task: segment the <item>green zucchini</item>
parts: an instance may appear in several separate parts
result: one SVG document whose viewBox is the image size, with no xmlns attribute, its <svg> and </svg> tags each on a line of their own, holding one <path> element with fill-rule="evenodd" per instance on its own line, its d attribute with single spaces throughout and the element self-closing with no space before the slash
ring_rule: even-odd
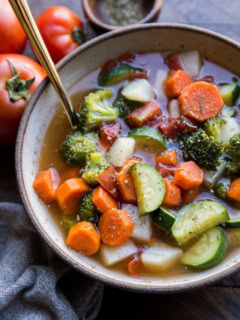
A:
<svg viewBox="0 0 240 320">
<path fill-rule="evenodd" d="M 225 104 L 229 106 L 233 106 L 236 102 L 236 101 L 239 97 L 240 92 L 240 88 L 237 82 L 234 82 L 230 84 L 226 84 L 220 85 L 219 90 Z"/>
<path fill-rule="evenodd" d="M 141 216 L 154 211 L 159 208 L 164 198 L 166 191 L 165 185 L 162 176 L 157 172 L 155 168 L 147 164 L 142 162 L 138 162 L 131 166 L 130 171 L 131 176 L 132 176 L 135 189 L 137 196 L 138 201 L 139 215 Z"/>
<path fill-rule="evenodd" d="M 151 214 L 154 224 L 166 231 L 171 231 L 171 229 L 176 219 L 176 215 L 175 214 L 172 210 L 161 207 L 155 211 Z"/>
<path fill-rule="evenodd" d="M 181 263 L 190 267 L 200 269 L 207 269 L 215 266 L 220 263 L 223 259 L 226 253 L 228 245 L 226 237 L 224 232 L 220 227 L 216 227 L 209 230 L 200 236 L 196 243 L 187 250 L 183 255 L 180 260 Z"/>
<path fill-rule="evenodd" d="M 234 219 L 232 219 L 225 223 L 224 226 L 230 228 L 239 228 L 240 226 L 240 217 Z"/>
<path fill-rule="evenodd" d="M 166 138 L 164 136 L 163 137 L 159 131 L 153 128 L 147 127 L 141 127 L 143 128 L 134 129 L 128 132 L 128 136 L 134 138 L 136 143 L 136 148 L 140 149 L 147 152 L 153 153 L 165 151 L 167 148 Z"/>
<path fill-rule="evenodd" d="M 98 77 L 98 85 L 103 87 L 110 86 L 114 85 L 125 80 L 131 80 L 137 78 L 147 78 L 147 76 L 148 72 L 145 70 L 140 68 L 136 68 L 130 65 L 126 64 L 120 64 L 115 66 L 109 70 L 105 72 L 100 72 L 99 76 Z"/>
<path fill-rule="evenodd" d="M 209 200 L 198 200 L 200 201 L 193 202 L 184 207 L 179 213 L 175 222 L 172 228 L 172 233 L 179 245 L 185 244 L 190 240 L 195 237 L 199 236 L 206 231 L 220 224 L 225 223 L 230 220 L 230 218 L 227 209 L 221 204 L 215 201 Z"/>
</svg>

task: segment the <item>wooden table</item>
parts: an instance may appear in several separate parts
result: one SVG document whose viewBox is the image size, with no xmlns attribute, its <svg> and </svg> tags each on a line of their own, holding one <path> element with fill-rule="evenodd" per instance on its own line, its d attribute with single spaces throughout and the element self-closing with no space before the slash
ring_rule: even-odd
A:
<svg viewBox="0 0 240 320">
<path fill-rule="evenodd" d="M 140 294 L 122 291 L 114 288 L 106 287 L 102 307 L 98 319 L 105 320 L 129 319 L 152 320 L 158 319 L 179 320 L 240 320 L 240 271 L 232 276 L 209 287 L 181 294 L 167 295 L 150 295 Z M 165 0 L 164 6 L 159 19 L 160 22 L 175 22 L 192 24 L 208 28 L 230 36 L 240 41 L 240 26 L 239 22 L 240 8 L 240 0 L 227 0 L 223 1 L 215 0 Z M 14 167 L 14 148 L 8 147 L 0 147 L 0 154 L 1 163 L 0 170 L 0 201 L 6 201 L 21 202 L 17 188 L 16 183 Z M 74 10 L 82 19 L 86 21 L 82 11 L 80 0 L 29 0 L 33 12 L 36 16 L 49 6 L 56 5 L 64 5 Z M 89 38 L 97 35 L 96 31 L 88 27 L 87 32 Z M 25 49 L 25 54 L 34 57 L 29 46 Z"/>
</svg>

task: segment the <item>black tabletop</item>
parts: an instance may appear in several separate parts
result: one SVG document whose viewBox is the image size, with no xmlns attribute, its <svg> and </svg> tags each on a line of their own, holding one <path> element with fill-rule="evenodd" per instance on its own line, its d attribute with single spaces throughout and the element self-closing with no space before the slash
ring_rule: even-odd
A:
<svg viewBox="0 0 240 320">
<path fill-rule="evenodd" d="M 98 319 L 105 320 L 129 319 L 152 320 L 158 319 L 177 320 L 240 320 L 240 271 L 232 276 L 208 287 L 185 293 L 168 295 L 150 295 L 127 292 L 106 286 L 102 306 Z M 240 41 L 240 0 L 165 0 L 164 5 L 158 20 L 161 22 L 174 22 L 191 24 L 207 28 L 229 36 Z M 0 201 L 6 201 L 21 202 L 17 188 L 14 169 L 14 147 L 0 147 Z M 86 22 L 82 9 L 80 0 L 28 0 L 35 16 L 39 14 L 46 8 L 53 5 L 65 5 L 73 10 Z M 86 29 L 88 38 L 91 38 L 98 35 L 97 31 L 88 26 Z M 25 54 L 33 57 L 31 49 L 27 46 Z"/>
</svg>

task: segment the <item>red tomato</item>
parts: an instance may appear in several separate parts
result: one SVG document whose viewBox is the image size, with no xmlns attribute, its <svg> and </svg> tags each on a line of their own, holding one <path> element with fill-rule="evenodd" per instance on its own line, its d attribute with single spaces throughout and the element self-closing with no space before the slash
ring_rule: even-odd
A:
<svg viewBox="0 0 240 320">
<path fill-rule="evenodd" d="M 82 29 L 83 25 L 81 21 L 72 11 L 67 8 L 63 6 L 54 6 L 44 11 L 38 18 L 37 23 L 38 27 L 41 33 L 47 47 L 54 62 L 56 63 L 69 53 L 78 47 L 83 41 L 83 36 Z"/>
<path fill-rule="evenodd" d="M 23 51 L 26 41 L 26 36 L 15 14 L 8 1 L 9 0 L 1 0 L 0 3 L 0 44 L 1 42 L 0 49 L 0 54 L 5 53 L 20 53 Z"/>
<path fill-rule="evenodd" d="M 24 110 L 31 96 L 42 81 L 46 74 L 43 68 L 35 61 L 27 57 L 16 54 L 1 54 L 0 57 L 0 144 L 14 144 L 20 120 Z M 17 74 L 14 75 L 14 68 L 15 68 Z M 33 80 L 30 82 L 27 80 Z"/>
</svg>

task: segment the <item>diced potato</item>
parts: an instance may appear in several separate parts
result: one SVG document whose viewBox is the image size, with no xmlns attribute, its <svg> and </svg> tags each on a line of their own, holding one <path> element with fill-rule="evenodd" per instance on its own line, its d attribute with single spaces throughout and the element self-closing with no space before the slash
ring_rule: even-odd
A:
<svg viewBox="0 0 240 320">
<path fill-rule="evenodd" d="M 227 146 L 229 142 L 230 139 L 236 134 L 240 132 L 240 126 L 238 122 L 235 118 L 224 117 L 223 119 L 227 122 L 226 123 L 222 129 L 220 138 L 224 145 L 225 146 Z"/>
<path fill-rule="evenodd" d="M 143 265 L 145 268 L 147 270 L 154 273 L 159 273 L 168 270 L 175 265 L 176 262 L 178 261 L 182 254 L 182 250 L 165 245 L 160 243 L 148 248 L 142 253 L 141 258 Z"/>
<path fill-rule="evenodd" d="M 106 159 L 113 165 L 117 167 L 121 167 L 128 160 L 133 156 L 135 149 L 135 141 L 133 138 L 127 137 L 119 137 L 114 143 L 111 147 L 106 155 Z"/>
<path fill-rule="evenodd" d="M 190 51 L 179 54 L 178 56 L 180 60 L 180 62 L 184 70 L 185 71 L 190 75 L 193 77 L 197 77 L 200 73 L 201 69 L 203 63 L 199 52 L 196 50 L 192 50 L 194 51 Z"/>
<path fill-rule="evenodd" d="M 128 83 L 123 89 L 122 91 L 122 95 L 129 100 L 131 100 L 144 103 L 151 101 L 155 96 L 154 92 L 151 85 L 147 80 L 143 79 L 138 79 Z"/>
<path fill-rule="evenodd" d="M 151 216 L 147 215 L 140 217 L 139 216 L 138 208 L 136 206 L 129 204 L 125 204 L 124 203 L 123 208 L 127 210 L 131 217 L 134 223 L 134 229 L 131 237 L 135 240 L 141 242 L 148 242 L 151 240 L 152 236 L 152 221 Z"/>
<path fill-rule="evenodd" d="M 204 169 L 203 171 L 204 173 L 203 184 L 208 190 L 212 189 L 221 178 L 223 174 L 226 167 L 226 161 L 222 160 L 220 165 L 218 166 L 216 171 L 209 171 Z"/>
<path fill-rule="evenodd" d="M 111 266 L 116 264 L 129 257 L 137 252 L 137 248 L 132 240 L 128 240 L 127 242 L 122 245 L 118 246 L 112 246 L 104 244 L 101 245 L 100 254 L 101 259 L 102 263 L 106 266 Z"/>
</svg>

